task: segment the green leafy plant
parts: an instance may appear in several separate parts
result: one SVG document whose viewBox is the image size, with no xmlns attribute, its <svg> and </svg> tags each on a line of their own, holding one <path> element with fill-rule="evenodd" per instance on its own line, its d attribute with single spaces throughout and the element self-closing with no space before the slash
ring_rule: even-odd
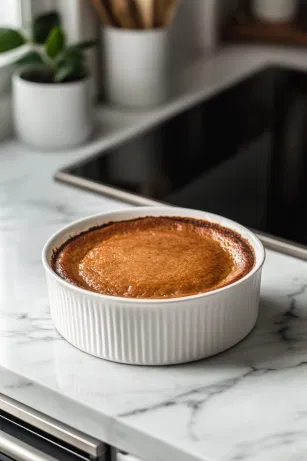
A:
<svg viewBox="0 0 307 461">
<path fill-rule="evenodd" d="M 84 78 L 88 75 L 84 51 L 89 48 L 95 45 L 96 41 L 87 41 L 67 46 L 65 33 L 61 25 L 60 17 L 57 12 L 53 12 L 40 16 L 33 22 L 31 36 L 27 37 L 24 33 L 13 29 L 5 28 L 0 28 L 0 54 L 17 48 L 26 44 L 30 45 L 30 50 L 16 63 L 20 66 L 27 68 L 28 72 L 28 80 L 32 78 L 36 81 L 59 83 L 69 82 L 79 80 Z"/>
</svg>

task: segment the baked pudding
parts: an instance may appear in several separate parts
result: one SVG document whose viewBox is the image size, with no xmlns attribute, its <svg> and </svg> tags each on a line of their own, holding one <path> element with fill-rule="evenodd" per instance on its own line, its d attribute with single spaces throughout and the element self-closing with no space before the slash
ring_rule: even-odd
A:
<svg viewBox="0 0 307 461">
<path fill-rule="evenodd" d="M 228 285 L 242 278 L 253 268 L 255 261 L 253 249 L 238 233 L 221 226 L 204 220 L 179 217 L 146 217 L 132 220 L 110 223 L 90 229 L 70 239 L 54 252 L 52 258 L 52 268 L 61 278 L 74 285 L 90 291 L 118 297 L 152 299 L 184 297 L 209 292 Z"/>
</svg>

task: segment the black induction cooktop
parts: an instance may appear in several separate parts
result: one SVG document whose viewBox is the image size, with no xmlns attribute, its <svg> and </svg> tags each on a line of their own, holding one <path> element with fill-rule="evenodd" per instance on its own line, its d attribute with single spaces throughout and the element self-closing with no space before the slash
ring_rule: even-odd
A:
<svg viewBox="0 0 307 461">
<path fill-rule="evenodd" d="M 205 101 L 198 104 L 169 119 L 147 129 L 133 138 L 90 159 L 71 166 L 57 173 L 56 179 L 136 204 L 151 204 L 162 203 L 204 210 L 225 216 L 254 229 L 307 246 L 307 78 L 304 73 L 279 67 L 271 67 L 262 70 Z"/>
</svg>

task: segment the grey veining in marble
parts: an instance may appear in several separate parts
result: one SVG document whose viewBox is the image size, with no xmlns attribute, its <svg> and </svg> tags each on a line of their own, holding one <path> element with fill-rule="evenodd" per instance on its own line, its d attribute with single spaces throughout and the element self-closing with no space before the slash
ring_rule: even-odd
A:
<svg viewBox="0 0 307 461">
<path fill-rule="evenodd" d="M 16 154 L 14 143 L 8 143 L 0 158 L 0 204 L 0 387 L 1 391 L 96 436 L 145 458 L 156 460 L 166 459 L 165 453 L 180 460 L 209 459 L 216 461 L 300 460 L 307 457 L 307 399 L 305 391 L 305 382 L 307 375 L 307 263 L 269 252 L 264 271 L 259 319 L 256 328 L 247 339 L 226 353 L 205 361 L 181 366 L 161 368 L 146 368 L 126 366 L 105 362 L 82 353 L 64 341 L 55 330 L 50 318 L 45 280 L 40 260 L 42 246 L 50 234 L 68 222 L 88 214 L 124 205 L 53 183 L 51 177 L 58 161 L 49 154 L 34 154 L 25 149 Z"/>
<path fill-rule="evenodd" d="M 269 251 L 264 268 L 259 318 L 255 329 L 244 341 L 225 353 L 204 361 L 174 367 L 133 367 L 106 362 L 82 353 L 64 341 L 54 329 L 50 317 L 45 279 L 41 262 L 41 250 L 48 237 L 66 223 L 90 214 L 128 206 L 117 202 L 70 188 L 53 182 L 52 175 L 58 167 L 74 160 L 72 155 L 35 153 L 13 141 L 0 146 L 0 391 L 62 421 L 148 461 L 197 461 L 305 461 L 307 457 L 307 263 Z"/>
</svg>

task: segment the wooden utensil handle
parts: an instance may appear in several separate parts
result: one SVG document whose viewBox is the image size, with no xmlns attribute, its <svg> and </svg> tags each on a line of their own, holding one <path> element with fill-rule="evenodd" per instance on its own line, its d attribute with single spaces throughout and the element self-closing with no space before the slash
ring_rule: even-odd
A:
<svg viewBox="0 0 307 461">
<path fill-rule="evenodd" d="M 103 3 L 99 0 L 90 0 L 91 3 L 99 15 L 102 22 L 107 25 L 112 26 L 112 21 Z"/>
<path fill-rule="evenodd" d="M 138 25 L 132 9 L 132 0 L 109 0 L 110 2 L 109 4 L 112 9 L 113 15 L 120 27 L 128 29 L 137 29 Z"/>
<path fill-rule="evenodd" d="M 155 27 L 164 27 L 168 25 L 172 20 L 177 6 L 177 0 L 155 0 L 154 7 L 154 23 Z"/>
<path fill-rule="evenodd" d="M 154 0 L 154 28 L 161 27 L 163 23 L 163 13 L 164 9 L 163 8 L 163 4 L 165 0 Z"/>
<path fill-rule="evenodd" d="M 111 20 L 112 24 L 116 27 L 121 27 L 121 25 L 116 16 L 117 15 L 114 15 L 112 8 L 112 1 L 110 0 L 100 0 L 101 6 L 102 4 Z"/>
<path fill-rule="evenodd" d="M 154 0 L 134 0 L 134 2 L 138 10 L 142 24 L 142 25 L 145 29 L 149 29 L 153 28 L 154 24 L 153 23 L 153 14 Z"/>
<path fill-rule="evenodd" d="M 135 0 L 128 0 L 129 2 L 129 9 L 131 13 L 131 15 L 134 20 L 135 24 L 138 29 L 140 29 L 144 28 L 144 24 L 143 23 L 141 14 L 138 8 L 138 6 Z"/>
</svg>

